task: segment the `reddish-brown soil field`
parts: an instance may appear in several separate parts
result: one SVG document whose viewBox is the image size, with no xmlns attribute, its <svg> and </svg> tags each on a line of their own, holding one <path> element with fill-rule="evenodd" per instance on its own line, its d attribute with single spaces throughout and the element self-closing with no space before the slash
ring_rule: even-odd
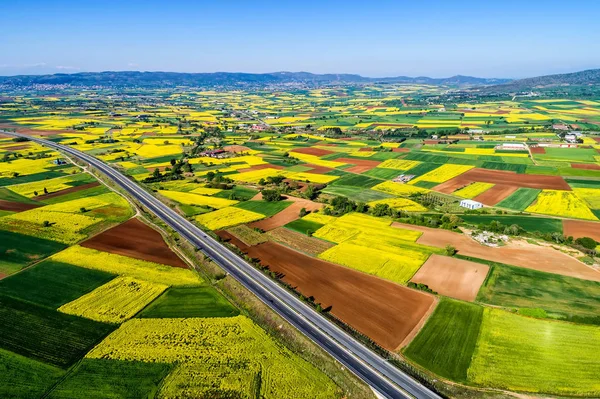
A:
<svg viewBox="0 0 600 399">
<path fill-rule="evenodd" d="M 497 184 L 474 198 L 474 200 L 490 206 L 495 205 L 515 192 L 519 187 L 515 186 L 501 184 Z"/>
<path fill-rule="evenodd" d="M 392 151 L 393 152 L 405 153 L 410 152 L 410 149 L 408 148 L 393 148 Z"/>
<path fill-rule="evenodd" d="M 545 154 L 546 152 L 544 147 L 530 147 L 530 150 L 532 154 Z"/>
<path fill-rule="evenodd" d="M 371 160 L 362 159 L 346 158 L 339 158 L 334 161 L 355 165 L 344 170 L 353 173 L 362 173 L 372 169 L 379 165 L 382 162 Z"/>
<path fill-rule="evenodd" d="M 299 213 L 302 208 L 304 208 L 308 211 L 314 211 L 322 208 L 323 204 L 300 198 L 290 196 L 286 196 L 288 201 L 293 201 L 295 202 L 282 211 L 271 217 L 249 224 L 250 228 L 258 228 L 264 231 L 269 231 L 282 226 L 299 218 Z M 252 199 L 257 200 L 263 199 L 262 198 L 261 192 Z"/>
<path fill-rule="evenodd" d="M 489 267 L 485 265 L 455 258 L 433 254 L 412 278 L 411 281 L 417 283 L 422 283 L 440 294 L 467 301 L 471 301 L 475 300 L 476 296 L 488 273 Z"/>
<path fill-rule="evenodd" d="M 331 313 L 360 332 L 368 336 L 384 348 L 395 351 L 418 325 L 435 303 L 435 297 L 431 295 L 404 287 L 385 280 L 308 256 L 281 245 L 272 242 L 268 242 L 249 248 L 248 255 L 254 258 L 259 258 L 264 266 L 268 266 L 272 271 L 283 274 L 282 280 L 290 285 L 306 296 L 313 296 L 316 302 L 321 304 L 324 309 L 331 307 Z"/>
<path fill-rule="evenodd" d="M 27 204 L 16 202 L 4 200 L 0 200 L 0 210 L 15 212 L 20 212 L 25 211 L 36 208 L 42 206 L 40 203 L 40 205 L 36 204 Z"/>
<path fill-rule="evenodd" d="M 563 220 L 563 232 L 565 236 L 572 236 L 575 238 L 585 237 L 589 237 L 595 239 L 596 241 L 600 241 L 600 223 L 596 222 L 592 222 L 571 220 Z"/>
<path fill-rule="evenodd" d="M 467 185 L 473 182 L 482 182 L 540 189 L 545 189 L 572 190 L 567 183 L 562 177 L 558 176 L 534 175 L 520 174 L 508 171 L 493 170 L 474 168 L 448 181 L 436 186 L 434 190 L 448 194 L 459 188 Z"/>
<path fill-rule="evenodd" d="M 421 244 L 439 247 L 444 247 L 449 244 L 455 247 L 460 254 L 531 269 L 589 280 L 600 281 L 600 272 L 589 267 L 572 257 L 550 247 L 530 244 L 522 241 L 510 243 L 502 247 L 490 247 L 479 244 L 466 235 L 445 230 L 405 224 L 394 222 L 391 226 L 423 232 L 423 235 L 416 241 Z"/>
<path fill-rule="evenodd" d="M 187 268 L 187 266 L 168 246 L 159 232 L 150 227 L 135 217 L 125 222 L 85 241 L 81 245 L 85 247 L 126 256 L 134 258 L 182 268 Z"/>
<path fill-rule="evenodd" d="M 273 240 L 278 242 L 298 251 L 314 256 L 315 256 L 334 246 L 335 244 L 299 233 L 300 232 L 293 231 L 283 227 L 280 227 L 268 232 L 268 236 Z"/>
<path fill-rule="evenodd" d="M 4 146 L 0 147 L 3 149 L 1 150 L 10 151 L 18 151 L 26 149 L 30 147 L 30 145 L 28 144 L 24 144 L 22 145 Z"/>
<path fill-rule="evenodd" d="M 372 151 L 372 148 L 370 147 L 363 147 L 359 149 L 359 152 L 368 152 Z"/>
<path fill-rule="evenodd" d="M 304 148 L 296 148 L 292 150 L 294 152 L 311 155 L 318 156 L 322 156 L 334 153 L 332 151 L 311 147 L 306 147 Z"/>
<path fill-rule="evenodd" d="M 74 131 L 64 130 L 54 130 L 50 131 L 38 130 L 34 130 L 30 128 L 17 125 L 18 124 L 4 123 L 0 123 L 0 129 L 15 129 L 17 133 L 25 134 L 26 135 L 45 136 L 56 135 L 62 133 L 74 133 Z"/>
<path fill-rule="evenodd" d="M 244 146 L 238 145 L 231 145 L 223 147 L 223 150 L 233 153 L 238 153 L 250 151 L 250 148 Z"/>
<path fill-rule="evenodd" d="M 33 197 L 34 200 L 38 200 L 43 201 L 43 200 L 61 196 L 67 194 L 80 191 L 98 186 L 101 184 L 98 182 L 93 182 L 73 187 L 46 194 Z"/>
<path fill-rule="evenodd" d="M 276 165 L 268 164 L 262 164 L 260 165 L 255 165 L 248 168 L 240 169 L 239 168 L 238 172 L 245 172 L 259 170 L 270 168 L 275 169 L 281 170 L 285 168 L 284 167 Z"/>
<path fill-rule="evenodd" d="M 600 143 L 600 137 L 593 137 L 594 140 L 598 143 Z M 596 124 L 598 124 L 597 122 Z"/>
<path fill-rule="evenodd" d="M 600 170 L 600 165 L 594 164 L 587 164 L 575 163 L 571 163 L 571 167 L 574 168 L 578 169 L 595 170 Z"/>
<path fill-rule="evenodd" d="M 232 234 L 225 230 L 218 230 L 214 232 L 225 241 L 230 243 L 234 245 L 238 248 L 245 253 L 246 253 L 249 247 L 247 244 L 242 241 Z"/>
<path fill-rule="evenodd" d="M 309 167 L 313 169 L 307 171 L 307 173 L 324 174 L 329 172 L 333 170 L 333 169 L 327 167 L 311 164 L 304 164 L 301 166 Z"/>
</svg>

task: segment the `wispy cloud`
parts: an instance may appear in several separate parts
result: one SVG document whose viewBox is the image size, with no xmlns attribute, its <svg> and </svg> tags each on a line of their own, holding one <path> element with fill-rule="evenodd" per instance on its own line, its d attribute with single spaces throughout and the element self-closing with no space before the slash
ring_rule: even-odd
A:
<svg viewBox="0 0 600 399">
<path fill-rule="evenodd" d="M 55 68 L 59 70 L 79 70 L 80 68 L 72 66 L 56 66 Z"/>
</svg>

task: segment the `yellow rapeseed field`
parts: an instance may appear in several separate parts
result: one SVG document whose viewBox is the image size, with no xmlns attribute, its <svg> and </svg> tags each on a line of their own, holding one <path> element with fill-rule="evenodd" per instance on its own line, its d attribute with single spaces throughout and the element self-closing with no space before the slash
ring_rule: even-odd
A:
<svg viewBox="0 0 600 399">
<path fill-rule="evenodd" d="M 256 170 L 229 175 L 227 176 L 235 181 L 250 182 L 255 183 L 264 178 L 276 176 L 285 174 L 280 170 L 272 168 L 266 168 L 264 169 Z"/>
<path fill-rule="evenodd" d="M 158 190 L 158 193 L 168 198 L 187 205 L 191 205 L 206 206 L 217 209 L 225 208 L 232 205 L 235 205 L 238 201 L 222 198 L 190 193 L 174 191 L 162 190 Z"/>
<path fill-rule="evenodd" d="M 462 198 L 473 198 L 481 194 L 494 186 L 494 184 L 490 183 L 476 182 L 454 192 L 453 194 Z"/>
<path fill-rule="evenodd" d="M 590 220 L 598 220 L 586 204 L 577 194 L 572 191 L 554 190 L 543 190 L 538 196 L 536 201 L 525 210 L 529 212 L 537 213 Z"/>
<path fill-rule="evenodd" d="M 44 194 L 44 187 L 50 193 L 73 187 L 71 185 L 67 184 L 74 179 L 70 176 L 65 176 L 52 179 L 36 181 L 37 182 L 26 183 L 14 185 L 8 187 L 11 191 L 30 198 L 35 196 L 36 191 L 38 196 Z"/>
<path fill-rule="evenodd" d="M 301 160 L 307 163 L 330 168 L 336 168 L 341 166 L 346 165 L 346 163 L 334 161 L 323 160 L 317 156 L 302 153 L 294 152 L 293 151 L 289 153 L 290 156 Z"/>
<path fill-rule="evenodd" d="M 322 224 L 327 224 L 336 220 L 336 217 L 332 216 L 326 215 L 320 212 L 312 212 L 302 218 L 304 220 L 306 220 L 316 222 Z"/>
<path fill-rule="evenodd" d="M 12 177 L 13 173 L 17 173 L 20 175 L 27 175 L 46 172 L 53 166 L 52 160 L 56 158 L 32 159 L 19 158 L 19 159 L 6 162 L 0 162 L 0 177 Z"/>
<path fill-rule="evenodd" d="M 473 168 L 473 165 L 465 165 L 445 164 L 441 166 L 410 181 L 408 184 L 414 184 L 421 181 L 440 183 L 442 183 L 455 177 Z"/>
<path fill-rule="evenodd" d="M 210 188 L 206 187 L 199 187 L 190 191 L 190 193 L 198 194 L 203 195 L 213 195 L 218 193 L 222 191 L 221 189 Z"/>
<path fill-rule="evenodd" d="M 61 312 L 84 317 L 102 322 L 115 323 L 121 323 L 132 317 L 136 314 L 167 289 L 168 285 L 156 283 L 152 283 L 129 277 L 118 277 L 87 294 L 77 299 L 62 306 L 58 310 Z"/>
<path fill-rule="evenodd" d="M 420 164 L 422 162 L 417 161 L 398 159 L 389 159 L 376 166 L 382 168 L 395 169 L 405 171 L 410 169 Z"/>
<path fill-rule="evenodd" d="M 402 210 L 409 212 L 420 212 L 427 211 L 427 209 L 421 205 L 411 200 L 404 198 L 391 198 L 389 199 L 385 199 L 369 202 L 368 205 L 372 207 L 376 206 L 378 204 L 387 204 L 390 208 Z"/>
<path fill-rule="evenodd" d="M 398 183 L 391 181 L 386 181 L 373 187 L 371 189 L 394 195 L 401 196 L 409 196 L 413 194 L 421 193 L 425 193 L 429 191 L 429 190 L 422 188 L 402 183 Z"/>
<path fill-rule="evenodd" d="M 208 213 L 196 216 L 196 221 L 211 230 L 217 230 L 236 225 L 259 220 L 265 217 L 264 215 L 254 212 L 234 207 L 229 207 Z"/>
<path fill-rule="evenodd" d="M 584 188 L 574 188 L 573 191 L 577 196 L 585 201 L 591 209 L 600 209 L 600 189 Z"/>
</svg>

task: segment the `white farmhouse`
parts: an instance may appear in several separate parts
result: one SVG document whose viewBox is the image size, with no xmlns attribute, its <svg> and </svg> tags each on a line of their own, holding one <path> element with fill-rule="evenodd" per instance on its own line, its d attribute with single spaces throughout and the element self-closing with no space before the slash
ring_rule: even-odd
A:
<svg viewBox="0 0 600 399">
<path fill-rule="evenodd" d="M 473 210 L 475 209 L 479 209 L 483 207 L 483 204 L 479 202 L 468 199 L 467 199 L 460 201 L 460 206 L 465 208 Z"/>
</svg>

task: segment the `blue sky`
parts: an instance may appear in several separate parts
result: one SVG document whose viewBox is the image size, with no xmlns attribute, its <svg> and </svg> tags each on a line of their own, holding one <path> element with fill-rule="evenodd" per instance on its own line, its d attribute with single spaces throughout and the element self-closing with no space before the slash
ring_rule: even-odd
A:
<svg viewBox="0 0 600 399">
<path fill-rule="evenodd" d="M 375 77 L 401 75 L 443 77 L 458 74 L 491 77 L 515 78 L 573 71 L 600 67 L 600 2 L 579 0 L 565 1 L 546 0 L 460 1 L 295 1 L 114 1 L 0 0 L 0 75 L 115 70 L 129 70 L 194 72 L 239 71 L 247 72 L 306 71 L 318 73 L 355 73 Z"/>
</svg>

